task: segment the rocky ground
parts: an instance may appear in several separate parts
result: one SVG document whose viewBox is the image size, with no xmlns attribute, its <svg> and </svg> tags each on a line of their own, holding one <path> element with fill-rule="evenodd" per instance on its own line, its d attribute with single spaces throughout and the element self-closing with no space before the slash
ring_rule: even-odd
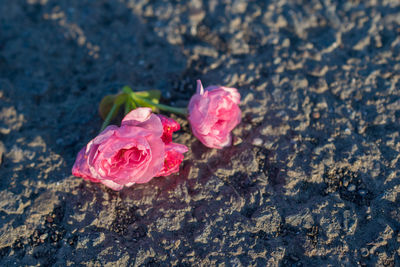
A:
<svg viewBox="0 0 400 267">
<path fill-rule="evenodd" d="M 260 1 L 216 0 L 191 1 L 109 0 L 0 0 L 0 266 L 36 265 L 49 266 L 336 266 L 395 266 L 400 264 L 400 2 L 396 0 L 375 1 L 291 0 Z M 161 178 L 117 192 L 72 176 L 70 170 L 79 149 L 96 135 L 102 123 L 96 107 L 104 95 L 114 93 L 127 84 L 138 90 L 153 88 L 162 89 L 165 103 L 184 107 L 195 90 L 195 81 L 200 78 L 204 85 L 219 84 L 239 88 L 242 98 L 243 121 L 234 131 L 235 145 L 223 150 L 207 149 L 193 137 L 185 119 L 177 118 L 183 127 L 176 140 L 190 147 L 179 175 Z"/>
</svg>

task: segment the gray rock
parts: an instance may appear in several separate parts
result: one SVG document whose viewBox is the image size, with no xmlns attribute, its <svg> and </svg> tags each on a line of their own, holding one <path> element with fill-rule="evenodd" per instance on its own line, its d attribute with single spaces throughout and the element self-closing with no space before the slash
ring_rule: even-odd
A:
<svg viewBox="0 0 400 267">
<path fill-rule="evenodd" d="M 0 141 L 0 164 L 1 166 L 3 159 L 4 154 L 5 156 L 6 150 L 6 149 L 3 142 Z"/>
</svg>

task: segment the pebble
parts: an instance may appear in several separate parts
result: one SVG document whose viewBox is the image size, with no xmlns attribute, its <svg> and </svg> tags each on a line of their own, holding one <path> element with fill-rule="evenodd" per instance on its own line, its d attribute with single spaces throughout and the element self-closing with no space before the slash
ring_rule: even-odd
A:
<svg viewBox="0 0 400 267">
<path fill-rule="evenodd" d="M 4 144 L 0 141 L 0 166 L 2 163 L 3 153 L 4 155 L 6 151 L 5 148 Z"/>
<path fill-rule="evenodd" d="M 233 145 L 235 146 L 241 144 L 243 140 L 239 137 L 238 136 L 234 136 L 233 139 Z"/>
<path fill-rule="evenodd" d="M 257 146 L 261 146 L 263 144 L 263 140 L 260 138 L 254 138 L 252 142 L 253 145 Z"/>
<path fill-rule="evenodd" d="M 200 9 L 194 9 L 189 12 L 189 17 L 190 21 L 194 24 L 197 24 L 203 20 L 206 14 L 204 10 Z"/>
<path fill-rule="evenodd" d="M 356 187 L 354 184 L 350 184 L 347 188 L 348 191 L 351 192 L 355 191 Z"/>
<path fill-rule="evenodd" d="M 360 250 L 362 258 L 363 257 L 367 257 L 369 254 L 369 252 L 367 248 L 361 248 Z"/>
<path fill-rule="evenodd" d="M 40 236 L 40 240 L 43 242 L 48 236 L 48 233 L 45 233 Z"/>
<path fill-rule="evenodd" d="M 320 113 L 318 112 L 314 112 L 312 115 L 314 119 L 319 119 L 320 117 Z"/>
<path fill-rule="evenodd" d="M 358 191 L 359 195 L 364 196 L 365 196 L 367 192 L 365 191 L 367 190 L 362 189 Z"/>
<path fill-rule="evenodd" d="M 24 158 L 24 151 L 20 148 L 15 145 L 14 145 L 10 151 L 7 155 L 7 157 L 11 158 L 12 162 L 17 163 L 21 162 Z"/>
</svg>

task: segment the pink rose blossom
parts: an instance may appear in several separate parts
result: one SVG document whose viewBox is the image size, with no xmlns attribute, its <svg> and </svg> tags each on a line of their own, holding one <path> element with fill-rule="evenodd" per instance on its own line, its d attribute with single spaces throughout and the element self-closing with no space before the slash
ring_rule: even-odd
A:
<svg viewBox="0 0 400 267">
<path fill-rule="evenodd" d="M 238 105 L 240 102 L 240 95 L 237 89 L 220 86 L 210 86 L 205 89 L 204 90 L 200 80 L 197 80 L 197 92 L 191 99 L 188 106 L 189 116 L 188 118 L 190 123 L 193 134 L 206 146 L 212 148 L 222 148 L 230 145 L 232 140 L 231 135 L 231 131 L 241 122 L 241 112 Z"/>
<path fill-rule="evenodd" d="M 165 135 L 162 121 L 159 116 L 152 114 L 150 108 L 137 108 L 126 115 L 121 124 L 121 127 L 113 126 L 109 126 L 95 138 L 92 140 L 79 152 L 72 170 L 72 174 L 94 182 L 99 182 L 115 190 L 121 190 L 124 186 L 129 187 L 136 183 L 145 183 L 149 181 L 154 177 L 163 175 L 162 171 L 166 168 L 165 164 L 178 160 L 179 163 L 174 165 L 174 169 L 168 173 L 164 171 L 164 175 L 179 171 L 179 165 L 183 159 L 183 155 L 178 153 L 183 153 L 187 151 L 186 146 L 172 143 L 164 144 L 163 135 L 171 136 L 172 141 L 172 131 Z M 171 150 L 179 154 L 172 160 L 167 157 Z"/>
<path fill-rule="evenodd" d="M 184 158 L 183 154 L 189 150 L 186 146 L 176 143 L 172 143 L 172 136 L 173 132 L 180 130 L 180 125 L 175 121 L 162 115 L 157 115 L 160 119 L 163 126 L 163 134 L 162 139 L 165 145 L 165 156 L 164 165 L 161 171 L 156 176 L 167 176 L 171 174 L 179 171 L 179 167 Z"/>
</svg>

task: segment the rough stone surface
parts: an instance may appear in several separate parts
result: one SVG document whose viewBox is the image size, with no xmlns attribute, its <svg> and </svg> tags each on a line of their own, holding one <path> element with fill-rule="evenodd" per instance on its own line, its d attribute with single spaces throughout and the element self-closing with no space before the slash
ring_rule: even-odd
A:
<svg viewBox="0 0 400 267">
<path fill-rule="evenodd" d="M 40 265 L 45 266 L 266 266 L 399 266 L 400 187 L 400 2 L 396 0 L 374 1 L 289 0 L 255 1 L 225 0 L 159 1 L 137 0 L 75 0 L 0 0 L 0 138 L 4 146 L 0 174 L 0 266 Z M 95 136 L 101 125 L 96 106 L 105 94 L 114 93 L 127 84 L 138 90 L 152 88 L 162 89 L 164 103 L 183 107 L 195 90 L 195 81 L 199 77 L 205 85 L 220 84 L 239 88 L 242 98 L 243 121 L 235 130 L 235 146 L 222 150 L 206 149 L 192 135 L 184 118 L 177 118 L 183 126 L 176 140 L 190 147 L 179 175 L 161 178 L 117 192 L 72 176 L 70 171 L 78 150 Z"/>
</svg>

